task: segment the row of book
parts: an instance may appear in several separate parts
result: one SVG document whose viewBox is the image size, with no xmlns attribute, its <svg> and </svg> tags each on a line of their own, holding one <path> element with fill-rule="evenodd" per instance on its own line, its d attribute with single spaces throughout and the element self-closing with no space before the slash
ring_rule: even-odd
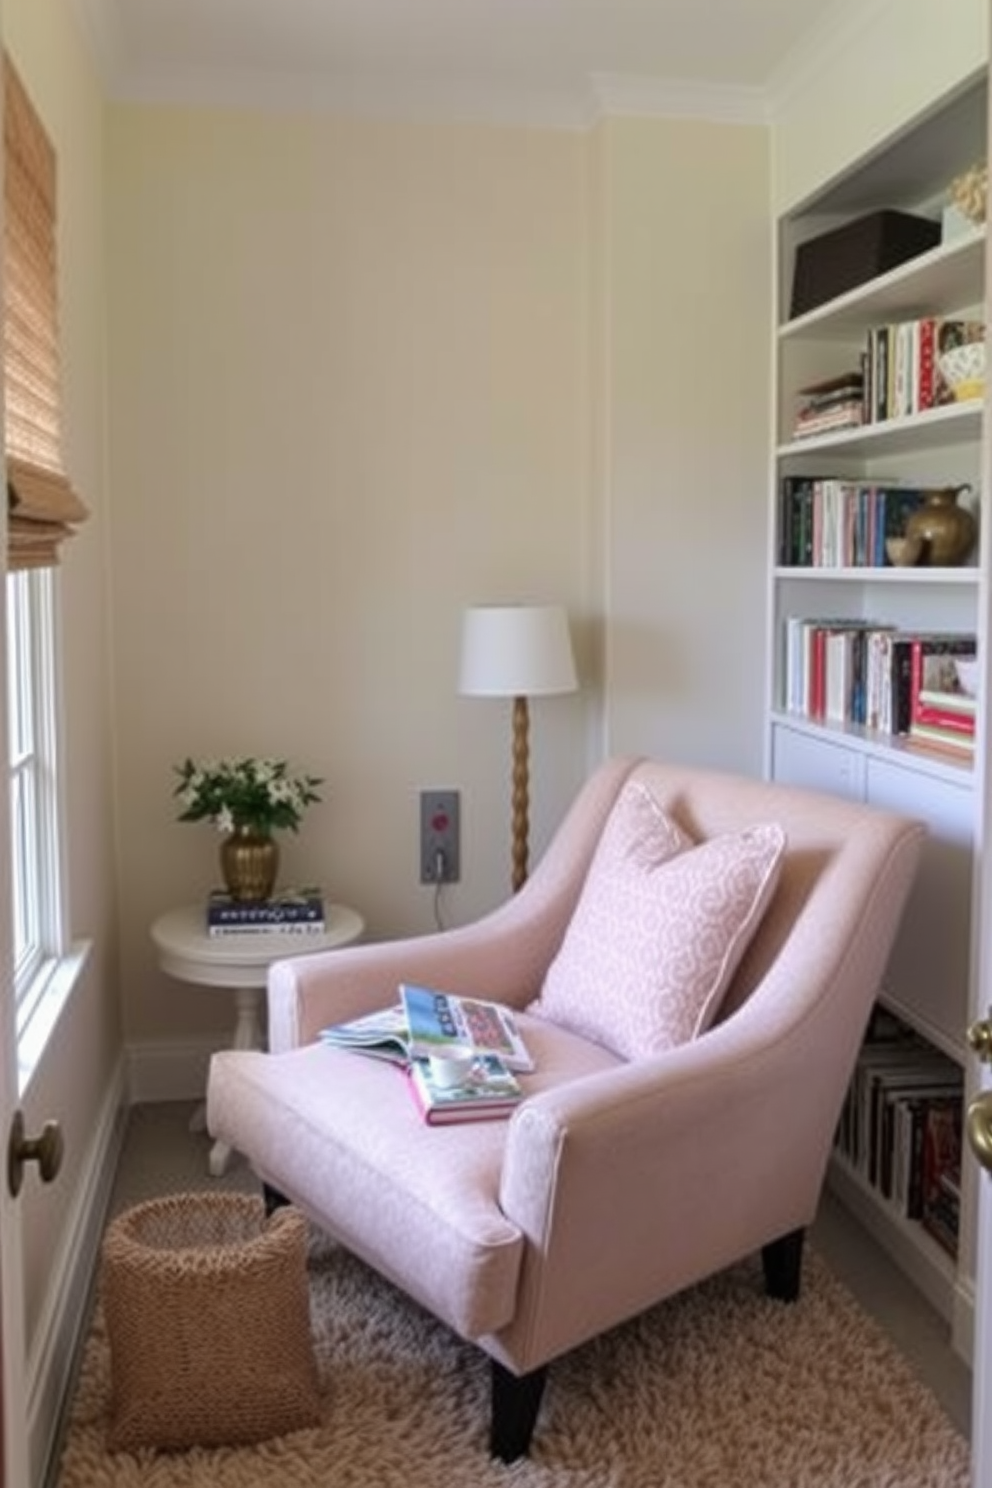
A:
<svg viewBox="0 0 992 1488">
<path fill-rule="evenodd" d="M 782 702 L 786 711 L 806 718 L 856 726 L 887 737 L 903 736 L 922 748 L 934 748 L 967 763 L 974 754 L 976 699 L 962 688 L 958 667 L 977 664 L 977 638 L 974 632 L 905 631 L 872 620 L 792 616 L 786 619 Z"/>
<path fill-rule="evenodd" d="M 318 887 L 308 886 L 301 888 L 287 888 L 266 899 L 247 901 L 234 899 L 226 890 L 215 889 L 208 895 L 205 910 L 207 932 L 211 936 L 282 933 L 287 934 L 320 934 L 325 932 L 327 923 L 323 893 Z"/>
<path fill-rule="evenodd" d="M 953 400 L 954 395 L 940 368 L 940 356 L 954 347 L 984 339 L 985 326 L 982 320 L 933 316 L 870 327 L 856 368 L 799 390 L 796 401 L 793 437 L 798 439 L 919 414 Z"/>
<path fill-rule="evenodd" d="M 886 538 L 903 534 L 908 516 L 923 504 L 928 494 L 927 488 L 903 486 L 890 483 L 865 483 L 839 477 L 786 476 L 781 481 L 779 495 L 778 564 L 787 567 L 839 568 L 892 566 L 886 552 Z"/>
<path fill-rule="evenodd" d="M 869 330 L 862 358 L 862 367 L 865 404 L 863 421 L 867 423 L 912 416 L 953 400 L 953 392 L 944 379 L 940 366 L 940 355 L 954 347 L 984 339 L 985 327 L 981 320 L 956 318 L 927 317 L 874 327 Z"/>
<path fill-rule="evenodd" d="M 859 1055 L 835 1135 L 835 1150 L 901 1218 L 919 1222 L 946 1251 L 956 1256 L 960 1226 L 960 1199 L 963 1072 L 952 1060 L 919 1038 L 884 1009 L 876 1008 Z"/>
</svg>

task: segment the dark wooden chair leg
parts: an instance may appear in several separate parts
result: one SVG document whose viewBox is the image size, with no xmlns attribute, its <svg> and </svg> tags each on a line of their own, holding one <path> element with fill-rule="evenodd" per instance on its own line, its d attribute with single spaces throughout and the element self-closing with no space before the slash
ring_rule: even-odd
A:
<svg viewBox="0 0 992 1488">
<path fill-rule="evenodd" d="M 263 1182 L 263 1198 L 266 1216 L 271 1216 L 276 1210 L 289 1204 L 289 1200 L 278 1190 L 267 1183 Z"/>
<path fill-rule="evenodd" d="M 769 1297 L 788 1302 L 795 1302 L 798 1298 L 800 1290 L 802 1257 L 805 1229 L 797 1229 L 764 1246 L 762 1253 L 766 1292 Z"/>
<path fill-rule="evenodd" d="M 492 1384 L 490 1449 L 491 1455 L 505 1463 L 510 1463 L 528 1453 L 540 1406 L 547 1375 L 547 1368 L 543 1367 L 522 1376 L 515 1375 L 497 1361 L 491 1360 L 491 1378 Z"/>
</svg>

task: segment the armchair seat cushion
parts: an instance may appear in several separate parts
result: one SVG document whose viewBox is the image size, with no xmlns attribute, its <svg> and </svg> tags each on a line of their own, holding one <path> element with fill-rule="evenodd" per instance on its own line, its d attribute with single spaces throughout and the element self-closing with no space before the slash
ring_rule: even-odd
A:
<svg viewBox="0 0 992 1488">
<path fill-rule="evenodd" d="M 476 1339 L 502 1328 L 514 1315 L 524 1242 L 520 1229 L 505 1218 L 498 1203 L 508 1123 L 505 1119 L 433 1128 L 422 1120 L 401 1069 L 366 1056 L 315 1044 L 276 1055 L 247 1051 L 226 1051 L 213 1055 L 208 1088 L 208 1125 L 214 1136 L 233 1135 L 259 1175 L 304 1209 L 333 1236 L 399 1284 L 466 1338 Z M 538 1069 L 519 1077 L 528 1095 L 622 1063 L 614 1054 L 571 1033 L 521 1013 L 517 1020 Z"/>
</svg>

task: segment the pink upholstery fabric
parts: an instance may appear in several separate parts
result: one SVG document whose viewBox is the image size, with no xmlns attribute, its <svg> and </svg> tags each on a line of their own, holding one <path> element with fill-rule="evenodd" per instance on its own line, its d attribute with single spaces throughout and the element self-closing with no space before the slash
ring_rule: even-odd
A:
<svg viewBox="0 0 992 1488">
<path fill-rule="evenodd" d="M 498 1195 L 509 1122 L 503 1119 L 435 1129 L 423 1123 L 401 1069 L 365 1056 L 316 1044 L 279 1055 L 226 1051 L 213 1057 L 208 1092 L 208 1122 L 212 1131 L 237 1131 L 259 1174 L 314 1213 L 314 1183 L 334 1201 L 324 1213 L 327 1227 L 335 1236 L 405 1288 L 466 1338 L 477 1338 L 506 1324 L 513 1315 L 523 1244 L 519 1228 L 501 1211 Z M 592 1044 L 521 1014 L 519 1023 L 538 1070 L 518 1077 L 529 1096 L 615 1066 L 618 1059 Z"/>
<path fill-rule="evenodd" d="M 458 930 L 292 958 L 274 966 L 269 982 L 269 1026 L 274 1054 L 228 1051 L 213 1058 L 208 1087 L 208 1126 L 322 1225 L 430 1309 L 521 1374 L 813 1219 L 840 1106 L 920 856 L 925 830 L 912 820 L 842 800 L 718 771 L 625 758 L 607 762 L 590 778 L 524 888 L 492 913 Z M 471 989 L 522 1010 L 537 997 L 566 934 L 611 808 L 627 780 L 638 780 L 685 835 L 698 844 L 776 821 L 788 839 L 778 887 L 731 981 L 715 1027 L 679 1047 L 631 1062 L 540 1019 L 527 1020 L 541 1080 L 509 1121 L 437 1130 L 416 1124 L 408 1097 L 390 1069 L 311 1045 L 321 1025 L 384 1006 L 402 979 Z M 552 1060 L 572 1065 L 554 1080 Z"/>
<path fill-rule="evenodd" d="M 626 784 L 607 822 L 561 948 L 548 970 L 540 997 L 528 1010 L 633 1059 L 677 1046 L 707 1029 L 777 884 L 786 839 L 780 826 L 751 827 L 695 846 L 640 781 Z"/>
</svg>

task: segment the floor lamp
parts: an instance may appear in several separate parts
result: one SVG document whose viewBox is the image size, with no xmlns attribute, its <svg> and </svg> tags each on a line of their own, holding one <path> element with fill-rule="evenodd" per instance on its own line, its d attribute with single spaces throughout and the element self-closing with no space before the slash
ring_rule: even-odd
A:
<svg viewBox="0 0 992 1488">
<path fill-rule="evenodd" d="M 546 605 L 471 606 L 464 614 L 459 691 L 464 695 L 512 698 L 512 888 L 515 893 L 526 880 L 528 863 L 529 807 L 529 730 L 528 697 L 574 692 L 577 682 L 566 612 L 561 606 Z"/>
</svg>

